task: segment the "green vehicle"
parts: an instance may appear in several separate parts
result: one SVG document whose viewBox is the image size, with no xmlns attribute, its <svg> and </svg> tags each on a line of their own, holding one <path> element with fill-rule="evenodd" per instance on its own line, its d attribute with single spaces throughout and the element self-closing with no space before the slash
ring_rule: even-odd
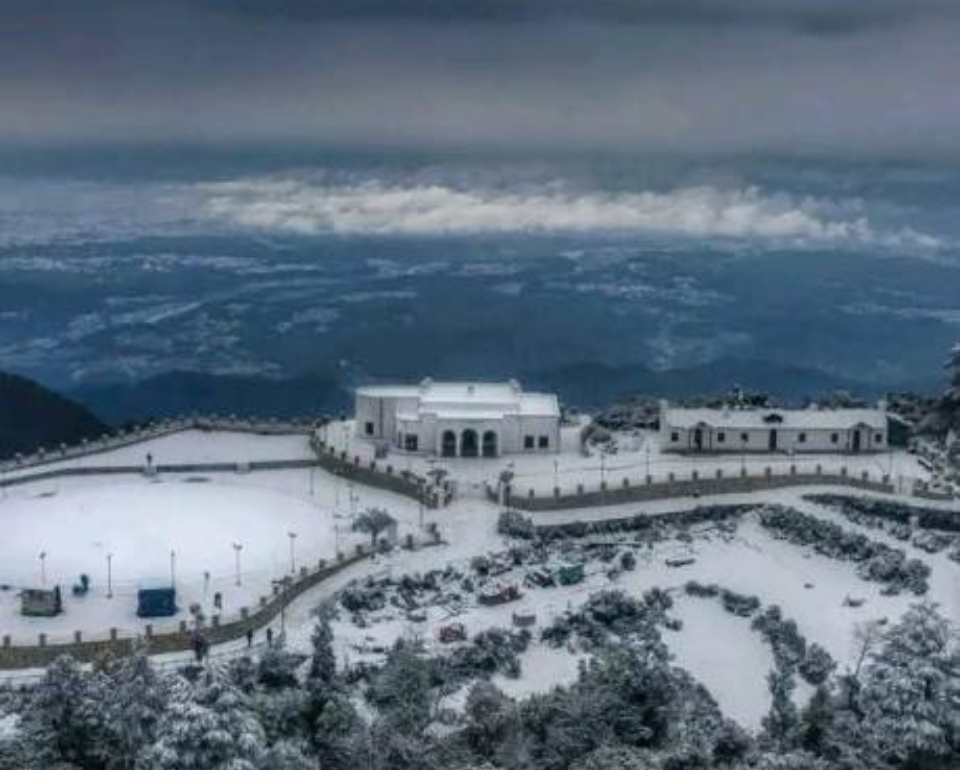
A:
<svg viewBox="0 0 960 770">
<path fill-rule="evenodd" d="M 562 566 L 558 569 L 556 574 L 559 583 L 564 586 L 576 584 L 582 582 L 585 578 L 584 566 L 581 564 L 571 564 Z"/>
</svg>

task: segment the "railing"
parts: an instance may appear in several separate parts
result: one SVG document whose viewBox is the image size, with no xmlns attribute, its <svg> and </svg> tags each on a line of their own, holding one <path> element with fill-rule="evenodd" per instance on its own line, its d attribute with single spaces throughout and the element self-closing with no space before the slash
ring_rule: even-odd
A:
<svg viewBox="0 0 960 770">
<path fill-rule="evenodd" d="M 625 477 L 618 486 L 605 481 L 590 490 L 582 482 L 569 492 L 557 487 L 549 495 L 538 495 L 532 487 L 525 494 L 517 494 L 515 490 L 506 490 L 504 502 L 514 508 L 530 511 L 554 510 L 622 504 L 634 502 L 718 494 L 732 494 L 807 485 L 837 485 L 888 493 L 897 491 L 888 474 L 872 474 L 865 470 L 853 475 L 845 466 L 834 473 L 825 472 L 820 465 L 812 472 L 802 472 L 793 464 L 786 473 L 774 474 L 772 467 L 765 467 L 760 474 L 750 474 L 745 468 L 738 474 L 728 474 L 717 468 L 711 476 L 694 469 L 683 477 L 672 471 L 662 481 L 648 475 L 640 485 Z M 496 501 L 501 499 L 499 490 L 488 484 L 487 491 L 489 499 Z"/>
<path fill-rule="evenodd" d="M 409 497 L 431 509 L 443 507 L 451 501 L 451 488 L 448 482 L 438 489 L 426 479 L 407 470 L 397 471 L 390 463 L 379 463 L 375 460 L 364 461 L 359 455 L 350 456 L 347 452 L 314 437 L 311 442 L 319 466 L 330 473 L 349 480 Z"/>
</svg>

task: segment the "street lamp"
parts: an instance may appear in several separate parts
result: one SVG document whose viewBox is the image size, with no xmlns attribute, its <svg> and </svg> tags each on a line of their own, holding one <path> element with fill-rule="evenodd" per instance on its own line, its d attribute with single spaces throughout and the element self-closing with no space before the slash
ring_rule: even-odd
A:
<svg viewBox="0 0 960 770">
<path fill-rule="evenodd" d="M 176 584 L 176 555 L 175 550 L 170 550 L 170 573 L 171 587 L 175 588 Z"/>
<path fill-rule="evenodd" d="M 288 531 L 287 535 L 289 539 L 290 553 L 290 569 L 291 573 L 295 573 L 296 569 L 295 556 L 295 541 L 297 537 L 297 533 L 292 531 Z"/>
<path fill-rule="evenodd" d="M 46 585 L 46 576 L 45 561 L 47 555 L 45 551 L 41 551 L 39 554 L 40 569 L 41 581 L 41 585 L 44 586 Z"/>
<path fill-rule="evenodd" d="M 556 459 L 553 460 L 554 476 L 554 488 L 555 490 L 559 488 L 559 461 Z"/>
<path fill-rule="evenodd" d="M 237 587 L 241 586 L 241 552 L 243 548 L 243 545 L 239 543 L 233 543 L 232 546 L 235 552 L 235 583 Z"/>
<path fill-rule="evenodd" d="M 113 599 L 112 582 L 112 561 L 113 553 L 106 553 L 107 573 L 107 599 Z"/>
</svg>

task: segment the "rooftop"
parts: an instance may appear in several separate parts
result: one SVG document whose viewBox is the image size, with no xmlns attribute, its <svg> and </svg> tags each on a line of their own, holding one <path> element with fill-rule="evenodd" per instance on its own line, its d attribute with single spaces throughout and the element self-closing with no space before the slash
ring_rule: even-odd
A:
<svg viewBox="0 0 960 770">
<path fill-rule="evenodd" d="M 877 408 L 835 409 L 822 409 L 812 408 L 804 409 L 752 408 L 744 409 L 730 408 L 722 409 L 667 407 L 665 411 L 665 421 L 670 427 L 691 428 L 701 424 L 713 427 L 740 429 L 779 427 L 816 430 L 847 429 L 862 425 L 876 429 L 885 429 L 887 417 L 885 410 Z"/>
<path fill-rule="evenodd" d="M 524 392 L 519 383 L 514 380 L 506 382 L 436 382 L 426 379 L 418 385 L 374 385 L 359 387 L 356 394 L 376 398 L 403 398 L 416 399 L 418 403 L 412 410 L 453 419 L 475 419 L 488 418 L 492 415 L 500 416 L 504 413 L 515 413 L 526 416 L 560 416 L 559 402 L 556 395 L 536 392 Z M 401 418 L 411 416 L 405 413 Z"/>
</svg>

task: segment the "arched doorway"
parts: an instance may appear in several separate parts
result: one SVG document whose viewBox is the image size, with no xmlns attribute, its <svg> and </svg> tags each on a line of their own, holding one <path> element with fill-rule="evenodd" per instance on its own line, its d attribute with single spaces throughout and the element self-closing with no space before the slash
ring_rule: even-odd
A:
<svg viewBox="0 0 960 770">
<path fill-rule="evenodd" d="M 496 432 L 491 430 L 489 430 L 483 433 L 482 448 L 483 457 L 496 457 L 498 453 L 498 440 Z"/>
<path fill-rule="evenodd" d="M 477 457 L 479 453 L 478 436 L 476 431 L 472 429 L 466 429 L 461 434 L 461 438 L 460 457 Z"/>
<path fill-rule="evenodd" d="M 441 454 L 445 457 L 455 457 L 457 454 L 457 441 L 456 432 L 448 430 L 443 432 Z"/>
</svg>

